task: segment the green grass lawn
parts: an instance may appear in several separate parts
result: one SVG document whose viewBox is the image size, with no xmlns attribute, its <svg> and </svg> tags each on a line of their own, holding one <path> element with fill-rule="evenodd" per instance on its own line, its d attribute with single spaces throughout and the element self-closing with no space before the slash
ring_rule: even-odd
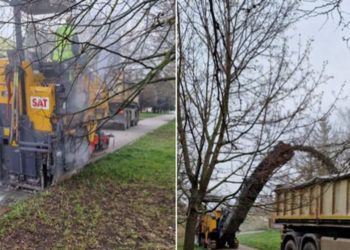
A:
<svg viewBox="0 0 350 250">
<path fill-rule="evenodd" d="M 175 121 L 171 121 L 159 129 L 143 137 L 131 145 L 123 148 L 114 154 L 111 154 L 94 163 L 92 167 L 88 167 L 82 172 L 82 176 L 88 177 L 92 176 L 109 177 L 114 176 L 121 181 L 147 182 L 151 185 L 154 181 L 159 186 L 165 187 L 173 190 L 175 187 Z"/>
<path fill-rule="evenodd" d="M 262 250 L 279 250 L 280 248 L 280 240 L 281 242 L 280 232 L 272 231 L 266 231 L 264 232 L 251 234 L 247 234 L 239 235 L 238 237 L 240 244 L 255 248 Z"/>
<path fill-rule="evenodd" d="M 166 114 L 168 113 L 153 113 L 143 112 L 145 113 L 140 113 L 140 118 L 150 118 L 155 117 Z"/>
<path fill-rule="evenodd" d="M 239 242 L 240 244 L 244 245 L 261 250 L 279 250 L 280 248 L 280 233 L 275 231 L 265 231 L 265 232 L 250 234 L 246 234 L 240 235 L 238 236 Z M 183 249 L 183 235 L 182 237 L 178 239 L 178 250 Z M 195 247 L 195 250 L 203 250 L 206 248 Z M 181 230 L 183 230 L 182 226 L 181 228 L 180 226 Z"/>
<path fill-rule="evenodd" d="M 88 166 L 79 174 L 64 182 L 26 200 L 12 205 L 7 213 L 0 218 L 0 249 L 164 249 L 173 249 L 175 241 L 175 122 L 173 121 L 138 140 L 115 153 L 111 154 Z"/>
</svg>

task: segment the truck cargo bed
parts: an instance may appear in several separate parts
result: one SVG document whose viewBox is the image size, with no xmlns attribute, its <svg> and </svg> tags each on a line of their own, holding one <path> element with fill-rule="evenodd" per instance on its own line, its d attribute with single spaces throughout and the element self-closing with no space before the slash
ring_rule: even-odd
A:
<svg viewBox="0 0 350 250">
<path fill-rule="evenodd" d="M 308 182 L 295 186 L 283 186 L 276 189 L 276 210 L 275 219 L 276 223 L 287 223 L 285 222 L 296 223 L 323 224 L 350 224 L 350 174 L 344 174 L 344 175 L 320 177 L 315 178 Z"/>
</svg>

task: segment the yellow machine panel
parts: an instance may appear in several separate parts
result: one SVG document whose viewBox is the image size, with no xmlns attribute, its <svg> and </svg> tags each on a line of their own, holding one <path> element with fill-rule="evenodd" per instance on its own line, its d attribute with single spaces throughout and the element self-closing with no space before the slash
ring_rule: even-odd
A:
<svg viewBox="0 0 350 250">
<path fill-rule="evenodd" d="M 36 86 L 40 86 L 44 78 L 43 74 L 41 73 L 34 74 L 33 70 L 29 61 L 25 61 L 23 62 L 22 63 L 22 67 L 25 73 L 24 75 L 27 89 L 29 87 Z"/>
<path fill-rule="evenodd" d="M 52 84 L 46 87 L 38 86 L 34 87 L 30 87 L 29 92 L 27 94 L 27 98 L 28 116 L 30 120 L 33 124 L 35 130 L 40 131 L 49 132 L 53 133 L 51 121 L 54 112 L 55 106 L 55 86 L 56 85 Z"/>
<path fill-rule="evenodd" d="M 90 122 L 87 128 L 88 132 L 88 139 L 90 143 L 95 141 L 95 135 L 94 131 L 96 131 L 98 126 L 98 123 L 96 122 Z"/>
<path fill-rule="evenodd" d="M 3 133 L 5 136 L 9 136 L 10 134 L 10 128 L 3 128 Z"/>
<path fill-rule="evenodd" d="M 217 221 L 221 216 L 222 215 L 221 211 L 214 210 L 212 213 L 204 215 L 201 219 L 202 221 L 201 226 L 201 230 L 202 232 L 207 234 L 213 231 L 217 228 Z"/>
<path fill-rule="evenodd" d="M 8 64 L 8 60 L 6 59 L 0 59 L 0 103 L 6 104 L 8 101 L 8 96 L 6 82 L 6 77 L 5 73 L 6 65 Z"/>
</svg>

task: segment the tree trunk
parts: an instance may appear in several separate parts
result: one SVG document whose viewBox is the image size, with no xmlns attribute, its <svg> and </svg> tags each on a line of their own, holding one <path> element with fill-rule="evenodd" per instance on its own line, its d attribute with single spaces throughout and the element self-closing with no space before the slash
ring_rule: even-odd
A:
<svg viewBox="0 0 350 250">
<path fill-rule="evenodd" d="M 220 240 L 227 241 L 231 239 L 235 234 L 239 228 L 240 224 L 244 221 L 248 212 L 254 203 L 257 197 L 271 176 L 274 170 L 288 162 L 292 158 L 294 154 L 292 147 L 288 144 L 282 143 L 284 142 L 279 142 L 277 146 L 265 157 L 255 169 L 251 175 L 244 181 L 244 185 L 239 195 L 236 205 L 232 210 L 225 221 L 222 229 L 220 235 Z"/>
<path fill-rule="evenodd" d="M 196 229 L 198 215 L 196 211 L 195 210 L 190 208 L 189 214 L 188 214 L 186 222 L 185 234 L 184 245 L 184 250 L 192 250 L 194 249 L 194 245 Z"/>
<path fill-rule="evenodd" d="M 280 141 L 273 150 L 262 160 L 249 177 L 245 180 L 237 201 L 236 205 L 230 212 L 226 220 L 220 233 L 220 240 L 227 241 L 235 235 L 241 224 L 245 219 L 250 209 L 261 191 L 275 170 L 288 162 L 293 156 L 295 151 L 300 151 L 308 153 L 320 161 L 335 173 L 338 173 L 337 169 L 331 159 L 311 146 L 297 145 L 291 146 Z"/>
</svg>

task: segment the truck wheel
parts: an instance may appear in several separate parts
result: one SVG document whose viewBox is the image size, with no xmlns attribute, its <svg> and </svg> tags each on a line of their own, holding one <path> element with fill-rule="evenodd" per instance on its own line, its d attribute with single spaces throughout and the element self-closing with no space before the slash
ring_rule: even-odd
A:
<svg viewBox="0 0 350 250">
<path fill-rule="evenodd" d="M 312 242 L 310 241 L 308 242 L 304 245 L 303 250 L 317 250 L 315 244 Z"/>
<path fill-rule="evenodd" d="M 127 128 L 128 128 L 132 127 L 130 126 L 131 120 L 130 113 L 128 113 L 127 120 Z"/>
<path fill-rule="evenodd" d="M 122 124 L 122 130 L 126 130 L 127 128 L 127 123 L 125 120 Z"/>
<path fill-rule="evenodd" d="M 297 250 L 295 242 L 292 240 L 288 240 L 286 244 L 285 245 L 283 250 Z"/>
</svg>

